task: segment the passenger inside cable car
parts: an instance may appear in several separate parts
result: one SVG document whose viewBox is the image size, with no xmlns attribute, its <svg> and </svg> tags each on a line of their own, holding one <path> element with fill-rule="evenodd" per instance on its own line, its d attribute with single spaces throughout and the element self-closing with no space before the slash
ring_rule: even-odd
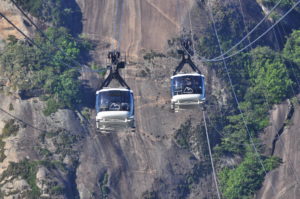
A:
<svg viewBox="0 0 300 199">
<path fill-rule="evenodd" d="M 179 54 L 182 55 L 182 60 L 176 68 L 171 79 L 171 110 L 175 110 L 177 112 L 182 109 L 187 109 L 194 108 L 195 104 L 197 107 L 205 102 L 205 77 L 201 73 L 201 72 L 193 62 L 191 58 L 194 54 L 194 51 L 191 49 L 192 43 L 191 39 L 187 38 L 182 38 L 181 43 L 183 49 L 178 51 Z M 183 73 L 183 68 L 188 65 L 194 72 L 188 73 Z"/>
<path fill-rule="evenodd" d="M 133 92 L 119 73 L 119 69 L 125 68 L 126 60 L 121 60 L 120 52 L 116 51 L 112 51 L 108 53 L 108 60 L 109 58 L 112 65 L 108 66 L 109 74 L 100 87 L 100 88 L 96 93 L 96 127 L 101 131 L 106 132 L 104 131 L 116 130 L 119 128 L 128 127 L 135 128 L 134 111 L 134 101 Z M 120 84 L 120 87 L 111 87 L 109 86 L 114 79 Z"/>
<path fill-rule="evenodd" d="M 203 76 L 199 75 L 176 75 L 178 76 L 173 76 L 172 81 L 172 96 L 178 95 L 191 94 L 202 94 L 203 92 L 202 85 L 203 87 Z"/>
<path fill-rule="evenodd" d="M 97 112 L 106 111 L 130 111 L 130 100 L 131 96 L 130 91 L 110 90 L 111 91 L 107 91 L 99 92 L 99 94 L 97 96 L 99 110 L 97 110 Z"/>
<path fill-rule="evenodd" d="M 133 128 L 135 127 L 134 120 L 134 99 L 132 90 L 125 88 L 104 88 L 96 92 L 96 112 L 97 110 L 96 119 L 96 124 L 98 129 L 103 130 L 115 129 L 119 127 L 126 126 Z"/>
<path fill-rule="evenodd" d="M 171 109 L 176 111 L 177 112 L 181 109 L 192 108 L 192 106 L 198 105 L 202 104 L 205 100 L 205 79 L 203 75 L 196 73 L 191 73 L 189 74 L 178 74 L 171 77 L 171 93 L 172 97 L 171 102 Z"/>
</svg>

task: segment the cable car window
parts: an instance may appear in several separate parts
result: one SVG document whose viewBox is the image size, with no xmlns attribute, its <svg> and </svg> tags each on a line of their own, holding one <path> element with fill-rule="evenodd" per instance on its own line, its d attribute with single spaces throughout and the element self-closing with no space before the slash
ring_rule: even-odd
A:
<svg viewBox="0 0 300 199">
<path fill-rule="evenodd" d="M 130 92 L 128 91 L 104 91 L 106 92 L 101 92 L 97 95 L 99 95 L 98 101 L 99 103 L 99 111 L 130 111 Z"/>
<path fill-rule="evenodd" d="M 201 76 L 195 76 L 185 75 L 187 76 L 183 76 L 175 77 L 173 79 L 173 86 L 172 84 L 173 90 L 173 95 L 192 94 L 202 94 L 202 82 L 203 80 Z"/>
</svg>

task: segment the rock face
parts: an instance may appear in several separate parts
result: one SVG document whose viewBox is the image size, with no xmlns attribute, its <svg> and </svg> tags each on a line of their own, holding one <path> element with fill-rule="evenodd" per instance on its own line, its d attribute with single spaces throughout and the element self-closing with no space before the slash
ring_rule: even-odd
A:
<svg viewBox="0 0 300 199">
<path fill-rule="evenodd" d="M 188 188 L 180 188 L 185 181 L 187 176 L 201 160 L 197 160 L 193 154 L 179 146 L 174 141 L 175 131 L 189 118 L 197 124 L 201 122 L 202 111 L 198 110 L 176 114 L 170 112 L 169 78 L 180 60 L 172 58 L 155 58 L 149 61 L 137 57 L 144 50 L 157 50 L 166 54 L 168 40 L 178 36 L 183 21 L 187 20 L 187 11 L 193 6 L 192 1 L 172 1 L 164 2 L 156 0 L 137 1 L 132 0 L 128 1 L 77 1 L 83 12 L 84 23 L 83 28 L 84 32 L 100 46 L 95 53 L 98 57 L 105 56 L 108 49 L 103 48 L 102 44 L 106 42 L 118 45 L 119 40 L 121 51 L 127 52 L 138 63 L 128 65 L 123 74 L 127 82 L 134 92 L 135 97 L 136 123 L 137 127 L 135 133 L 120 132 L 116 134 L 100 135 L 92 131 L 91 136 L 86 139 L 86 143 L 80 158 L 80 162 L 77 172 L 77 186 L 81 198 L 102 197 L 106 195 L 105 187 L 109 188 L 109 198 L 150 198 L 151 194 L 161 198 L 178 198 L 196 190 L 194 194 L 203 197 L 210 197 L 215 194 L 208 191 L 215 189 L 209 172 L 203 170 L 203 177 L 198 184 L 191 183 L 190 186 L 194 186 L 193 191 Z M 212 81 L 216 81 L 215 74 L 208 78 L 210 88 Z M 103 183 L 104 176 L 108 176 L 108 181 Z M 199 157 L 203 156 L 202 151 L 198 151 Z M 220 84 L 214 84 L 220 88 Z M 203 70 L 206 75 L 208 72 Z"/>
<path fill-rule="evenodd" d="M 0 101 L 1 112 L 0 117 L 1 121 L 0 126 L 2 130 L 9 120 L 14 119 L 15 123 L 18 127 L 18 131 L 7 137 L 1 136 L 1 158 L 3 150 L 4 158 L 1 164 L 1 195 L 5 198 L 32 198 L 34 195 L 28 195 L 28 193 L 38 187 L 42 196 L 51 196 L 51 198 L 75 198 L 77 193 L 76 190 L 74 165 L 76 165 L 75 160 L 79 158 L 79 153 L 83 137 L 86 135 L 87 130 L 85 130 L 78 115 L 72 111 L 62 110 L 58 112 L 50 117 L 45 117 L 42 112 L 44 105 L 37 99 L 32 99 L 24 101 L 14 97 L 1 94 L 1 103 Z M 70 161 L 63 161 L 69 158 L 73 159 Z"/>
<path fill-rule="evenodd" d="M 17 97 L 2 95 L 0 106 L 5 112 L 1 112 L 1 128 L 11 119 L 14 119 L 19 126 L 19 130 L 16 134 L 3 139 L 5 157 L 1 165 L 3 175 L 12 180 L 1 182 L 2 192 L 6 198 L 13 197 L 30 198 L 27 193 L 38 188 L 42 198 L 148 198 L 155 196 L 162 198 L 176 198 L 185 197 L 191 194 L 195 196 L 212 197 L 214 194 L 210 168 L 203 163 L 204 157 L 203 152 L 198 141 L 200 137 L 195 129 L 201 121 L 201 110 L 195 110 L 176 114 L 171 112 L 169 106 L 169 79 L 179 60 L 174 58 L 155 58 L 151 60 L 135 59 L 138 64 L 130 64 L 123 74 L 127 82 L 135 92 L 136 132 L 120 132 L 104 135 L 96 132 L 93 117 L 89 123 L 78 113 L 67 110 L 62 110 L 49 117 L 44 116 L 42 112 L 45 104 L 37 99 L 22 100 Z M 107 48 L 100 47 L 103 42 L 111 42 L 120 38 L 122 50 L 129 52 L 131 56 L 137 56 L 142 49 L 156 49 L 166 54 L 167 40 L 177 36 L 179 29 L 179 21 L 186 20 L 186 11 L 193 5 L 188 2 L 184 8 L 180 10 L 181 19 L 177 20 L 176 5 L 170 1 L 171 5 L 157 1 L 124 1 L 120 1 L 118 9 L 114 8 L 116 1 L 94 1 L 90 2 L 82 1 L 81 6 L 85 20 L 83 33 L 89 36 L 99 44 L 95 54 L 100 55 L 107 52 Z M 187 126 L 193 135 L 187 140 L 194 143 L 192 152 L 177 144 L 174 139 L 176 131 L 186 120 L 198 121 Z M 20 169 L 33 168 L 30 176 L 36 180 L 14 194 L 8 191 L 10 184 L 19 178 L 28 181 L 27 176 L 20 177 L 17 171 Z M 95 76 L 83 73 L 82 78 L 91 82 L 90 86 L 96 89 L 99 84 L 95 83 Z M 117 21 L 117 26 L 121 26 L 120 36 L 113 34 L 111 29 L 114 25 L 108 21 Z M 102 36 L 99 40 L 93 35 L 93 31 Z M 216 77 L 212 75 L 208 81 L 216 81 Z M 117 12 L 117 19 L 110 15 Z M 15 162 L 14 167 L 8 162 Z M 11 118 L 11 114 L 18 117 Z M 119 11 L 110 12 L 115 9 Z"/>
<path fill-rule="evenodd" d="M 276 169 L 268 174 L 265 180 L 262 189 L 258 193 L 256 197 L 257 199 L 264 198 L 271 198 L 278 199 L 282 198 L 293 199 L 298 198 L 300 193 L 299 180 L 300 175 L 299 164 L 300 164 L 299 159 L 299 145 L 300 139 L 299 141 L 300 123 L 299 125 L 300 117 L 300 109 L 299 104 L 294 104 L 293 106 L 290 102 L 286 102 L 279 105 L 276 105 L 271 113 L 271 120 L 270 122 L 272 125 L 266 129 L 263 139 L 267 147 L 267 151 L 278 157 L 282 158 L 282 164 Z M 277 136 L 277 138 L 274 143 L 274 141 Z"/>
<path fill-rule="evenodd" d="M 145 0 L 141 1 L 137 0 L 121 1 L 123 0 L 115 0 L 107 1 L 103 0 L 99 1 L 90 1 L 78 0 L 78 3 L 82 10 L 83 14 L 83 33 L 87 35 L 90 38 L 95 40 L 101 44 L 110 43 L 114 49 L 120 47 L 122 51 L 132 56 L 137 57 L 142 49 L 149 50 L 164 51 L 167 45 L 167 40 L 172 38 L 178 36 L 178 32 L 182 29 L 182 22 L 186 19 L 187 13 L 196 1 L 188 0 L 173 1 Z"/>
<path fill-rule="evenodd" d="M 0 11 L 0 12 L 6 16 L 6 17 L 26 34 L 28 35 L 30 32 L 30 27 L 26 27 L 24 23 L 24 20 L 22 16 L 18 10 L 8 1 L 2 0 L 0 0 L 0 6 L 1 4 Z M 21 39 L 25 37 L 22 35 L 13 28 L 6 20 L 1 17 L 0 18 L 0 40 L 7 39 L 9 35 L 13 35 Z"/>
<path fill-rule="evenodd" d="M 0 94 L 0 129 L 3 129 L 8 120 L 14 119 L 19 128 L 18 132 L 0 140 L 0 152 L 4 153 L 4 158 L 0 165 L 0 174 L 6 177 L 0 180 L 0 190 L 4 198 L 33 198 L 25 194 L 38 187 L 42 198 L 133 198 L 167 198 L 217 198 L 210 166 L 206 164 L 206 141 L 199 126 L 202 121 L 202 111 L 198 109 L 174 114 L 170 110 L 169 78 L 180 60 L 172 57 L 155 58 L 147 60 L 142 58 L 145 52 L 152 50 L 162 52 L 165 56 L 169 51 L 168 40 L 177 37 L 183 27 L 189 30 L 189 10 L 191 12 L 194 31 L 200 33 L 208 24 L 206 9 L 194 6 L 195 1 L 187 0 L 77 0 L 83 14 L 83 32 L 98 45 L 94 55 L 95 61 L 104 62 L 107 51 L 118 47 L 129 55 L 131 63 L 122 73 L 135 95 L 136 129 L 135 133 L 124 131 L 108 134 L 101 134 L 95 130 L 94 112 L 90 115 L 92 120 L 88 121 L 79 113 L 68 110 L 61 110 L 49 117 L 43 114 L 44 103 L 37 99 L 22 100 L 12 95 Z M 284 147 L 277 141 L 276 148 L 272 150 L 273 139 L 276 135 L 270 126 L 262 138 L 268 147 L 266 151 L 282 157 L 284 163 L 268 175 L 262 189 L 256 198 L 282 198 L 293 199 L 300 194 L 294 172 L 299 175 L 297 145 L 299 129 L 298 125 L 300 109 L 296 105 L 291 121 L 280 137 Z M 214 95 L 222 103 L 226 102 L 225 89 L 213 70 L 195 60 L 207 78 L 208 97 Z M 272 114 L 272 122 L 279 129 L 289 112 L 288 103 L 279 106 Z M 87 80 L 89 86 L 95 91 L 101 82 L 98 75 L 82 72 L 82 79 Z M 186 133 L 188 146 L 180 145 L 176 137 L 178 128 Z M 34 184 L 25 176 L 21 176 L 16 172 L 20 169 L 33 168 L 29 179 L 34 179 Z M 1 9 L 13 9 L 8 14 L 15 14 L 15 9 L 5 2 L 0 1 Z M 275 190 L 275 195 L 270 188 L 271 183 Z M 88 96 L 92 103 L 95 96 Z M 14 34 L 7 31 L 2 35 Z M 15 163 L 15 167 L 10 166 L 10 162 Z M 0 27 L 4 24 L 0 18 Z"/>
</svg>

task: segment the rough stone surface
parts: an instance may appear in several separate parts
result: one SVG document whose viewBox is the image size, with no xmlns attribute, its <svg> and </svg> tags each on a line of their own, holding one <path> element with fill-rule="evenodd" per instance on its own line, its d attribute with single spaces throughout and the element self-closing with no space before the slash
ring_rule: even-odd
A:
<svg viewBox="0 0 300 199">
<path fill-rule="evenodd" d="M 41 198 L 105 198 L 104 190 L 109 190 L 107 198 L 143 198 L 146 192 L 157 192 L 159 198 L 174 199 L 179 198 L 181 185 L 187 180 L 186 175 L 191 173 L 194 166 L 201 163 L 203 156 L 197 135 L 191 136 L 192 149 L 188 150 L 181 147 L 175 142 L 174 136 L 177 129 L 190 118 L 193 122 L 194 127 L 202 122 L 202 112 L 198 110 L 176 113 L 170 112 L 169 106 L 170 96 L 169 89 L 170 77 L 179 60 L 174 58 L 155 58 L 149 61 L 143 59 L 143 55 L 151 50 L 158 51 L 167 55 L 169 48 L 166 40 L 178 37 L 181 27 L 189 28 L 188 11 L 191 11 L 194 31 L 200 34 L 208 24 L 207 13 L 204 9 L 195 8 L 193 0 L 144 0 L 140 1 L 136 0 L 77 0 L 83 14 L 83 33 L 97 44 L 97 48 L 94 53 L 94 61 L 104 64 L 107 51 L 120 45 L 121 50 L 129 55 L 130 65 L 121 73 L 134 91 L 136 116 L 136 129 L 135 133 L 124 131 L 116 132 L 109 134 L 101 134 L 95 130 L 94 111 L 91 117 L 91 121 L 87 122 L 80 113 L 69 110 L 61 110 L 49 117 L 43 116 L 44 103 L 35 98 L 27 100 L 20 100 L 17 96 L 0 93 L 0 107 L 7 112 L 0 113 L 0 130 L 4 127 L 5 121 L 11 119 L 10 113 L 29 125 L 23 125 L 16 135 L 3 139 L 6 158 L 0 164 L 0 174 L 4 173 L 11 161 L 17 163 L 27 159 L 34 162 L 40 160 L 47 161 L 48 167 L 39 164 L 36 176 L 36 183 L 41 191 Z M 280 198 L 295 199 L 300 195 L 295 173 L 300 175 L 298 167 L 299 163 L 298 144 L 300 110 L 297 105 L 290 124 L 281 135 L 273 153 L 283 159 L 283 164 L 277 169 L 268 174 L 263 186 L 256 198 Z M 227 96 L 224 84 L 216 76 L 215 72 L 197 60 L 194 60 L 206 76 L 208 96 L 213 96 L 222 104 L 226 103 Z M 262 138 L 267 146 L 266 153 L 270 153 L 273 138 L 277 135 L 273 130 L 280 128 L 284 122 L 288 111 L 287 102 L 275 107 L 271 114 L 271 120 L 272 126 L 267 128 Z M 210 171 L 206 176 L 199 178 L 199 182 L 191 185 L 188 198 L 216 198 L 215 189 Z M 7 194 L 16 192 L 17 196 L 22 198 L 22 193 L 28 191 L 29 187 L 28 183 L 23 179 L 16 178 L 10 182 L 8 178 L 0 182 L 1 192 Z M 99 87 L 102 78 L 95 74 L 83 72 L 81 78 L 90 90 L 86 93 L 91 102 L 89 108 L 93 108 L 94 97 L 92 93 Z M 22 19 L 19 13 L 6 1 L 0 0 L 0 11 L 3 11 L 22 27 Z M 19 35 L 14 31 L 9 29 L 7 24 L 0 18 L 0 38 L 5 38 L 10 34 Z M 73 144 L 67 145 L 67 138 L 76 138 Z M 4 86 L 6 80 L 0 81 L 0 86 Z M 271 183 L 275 190 L 275 195 L 270 188 Z M 15 108 L 9 111 L 10 103 Z M 228 160 L 232 165 L 235 160 Z"/>
<path fill-rule="evenodd" d="M 26 27 L 23 20 L 24 20 L 23 16 L 20 13 L 13 5 L 13 4 L 6 0 L 0 0 L 0 12 L 3 14 L 13 23 L 21 30 L 27 35 L 31 34 L 30 33 L 29 28 L 30 30 L 30 27 Z M 0 20 L 0 41 L 8 38 L 9 35 L 13 35 L 20 39 L 22 39 L 25 37 L 24 36 L 12 27 L 5 19 L 1 17 Z M 1 46 L 1 41 L 0 43 L 0 48 Z"/>
<path fill-rule="evenodd" d="M 283 199 L 281 198 L 290 199 L 295 199 L 299 198 L 300 192 L 299 179 L 300 173 L 299 166 L 300 162 L 299 157 L 300 157 L 299 150 L 300 116 L 300 108 L 298 104 L 293 108 L 295 109 L 291 119 L 285 127 L 276 144 L 274 155 L 282 159 L 282 164 L 276 169 L 272 171 L 266 176 L 262 189 L 258 193 L 256 197 L 257 199 L 266 198 Z M 273 146 L 270 140 L 273 140 L 277 133 L 277 132 L 282 126 L 286 117 L 289 107 L 289 103 L 285 102 L 283 104 L 277 105 L 271 113 L 271 121 L 272 125 L 266 129 L 264 137 L 264 141 L 267 147 L 270 148 Z"/>
</svg>

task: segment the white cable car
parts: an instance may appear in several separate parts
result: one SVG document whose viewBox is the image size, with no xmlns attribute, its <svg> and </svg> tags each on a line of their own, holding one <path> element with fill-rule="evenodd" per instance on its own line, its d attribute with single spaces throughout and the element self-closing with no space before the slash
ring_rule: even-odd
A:
<svg viewBox="0 0 300 199">
<path fill-rule="evenodd" d="M 188 106 L 198 105 L 202 104 L 205 100 L 205 88 L 204 81 L 205 83 L 205 78 L 203 75 L 195 73 L 192 73 L 188 74 L 178 74 L 171 77 L 171 92 L 172 96 L 171 103 L 171 109 L 175 109 L 176 112 L 177 111 L 181 108 L 185 108 L 184 107 L 188 108 Z"/>
<path fill-rule="evenodd" d="M 119 68 L 125 68 L 125 62 L 119 62 L 118 60 L 120 56 L 120 52 L 110 52 L 108 57 L 111 59 L 112 65 L 110 68 L 110 73 L 103 83 L 100 88 L 96 93 L 96 113 L 97 111 L 96 120 L 96 124 L 97 128 L 103 131 L 114 130 L 118 128 L 127 127 L 134 128 L 134 102 L 133 91 L 129 87 L 124 80 L 120 75 L 118 71 Z M 113 79 L 117 80 L 120 83 L 122 87 L 118 88 L 112 88 L 108 87 L 110 83 Z"/>
<path fill-rule="evenodd" d="M 193 106 L 198 106 L 204 103 L 206 98 L 205 85 L 205 77 L 201 73 L 201 72 L 192 61 L 190 56 L 192 52 L 188 49 L 191 44 L 191 40 L 185 40 L 182 45 L 184 46 L 185 50 L 178 51 L 182 56 L 182 60 L 176 69 L 171 79 L 171 109 L 177 112 L 181 109 L 195 108 Z M 180 73 L 185 64 L 189 65 L 192 69 L 194 73 Z"/>
</svg>

